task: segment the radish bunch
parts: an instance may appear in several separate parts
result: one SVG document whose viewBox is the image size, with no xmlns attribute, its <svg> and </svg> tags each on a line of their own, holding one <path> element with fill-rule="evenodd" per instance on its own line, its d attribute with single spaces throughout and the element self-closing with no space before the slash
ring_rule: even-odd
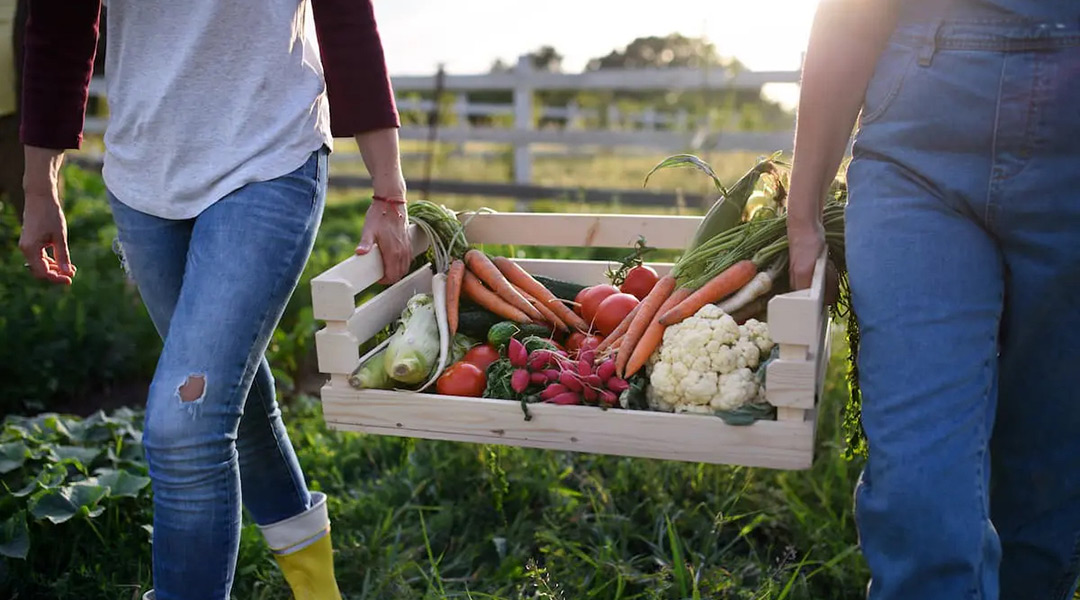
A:
<svg viewBox="0 0 1080 600">
<path fill-rule="evenodd" d="M 507 349 L 508 358 L 514 369 L 511 378 L 511 388 L 518 393 L 538 392 L 541 400 L 548 403 L 564 405 L 593 405 L 611 407 L 617 406 L 619 395 L 629 387 L 627 381 L 615 376 L 615 363 L 613 359 L 606 359 L 595 365 L 596 355 L 594 350 L 583 350 L 575 360 L 562 350 L 537 349 L 529 353 L 521 342 L 512 338 Z"/>
</svg>

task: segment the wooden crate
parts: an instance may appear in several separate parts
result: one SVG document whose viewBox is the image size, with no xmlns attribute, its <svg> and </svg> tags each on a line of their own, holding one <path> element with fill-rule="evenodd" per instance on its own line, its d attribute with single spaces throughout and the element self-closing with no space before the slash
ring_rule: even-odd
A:
<svg viewBox="0 0 1080 600">
<path fill-rule="evenodd" d="M 377 250 L 364 257 L 353 256 L 311 280 L 314 316 L 327 324 L 315 337 L 320 371 L 330 376 L 321 393 L 325 420 L 331 428 L 374 434 L 506 445 L 638 457 L 786 469 L 808 469 L 813 457 L 817 400 L 821 392 L 829 351 L 829 318 L 823 302 L 825 256 L 819 259 L 811 288 L 774 297 L 769 303 L 767 319 L 772 337 L 779 346 L 779 357 L 766 368 L 766 398 L 777 410 L 777 420 L 731 427 L 720 419 L 703 415 L 621 410 L 584 406 L 528 405 L 532 418 L 526 422 L 519 402 L 396 391 L 357 390 L 348 385 L 348 376 L 360 362 L 359 346 L 398 317 L 408 297 L 431 290 L 431 269 L 420 269 L 357 307 L 355 297 L 382 277 L 381 258 Z M 627 215 L 501 213 L 476 215 L 469 223 L 467 233 L 470 243 L 581 247 L 632 247 L 642 234 L 650 246 L 665 249 L 683 249 L 700 221 L 700 217 Z M 584 284 L 601 283 L 609 263 L 597 261 L 520 259 L 519 263 L 529 272 Z M 428 241 L 414 226 L 411 232 L 415 255 L 424 251 Z M 650 263 L 662 275 L 670 270 L 671 264 Z"/>
</svg>

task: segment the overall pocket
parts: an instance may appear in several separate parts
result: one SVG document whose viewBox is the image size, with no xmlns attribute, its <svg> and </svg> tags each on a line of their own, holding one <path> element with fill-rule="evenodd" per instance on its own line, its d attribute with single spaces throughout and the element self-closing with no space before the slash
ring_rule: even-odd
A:
<svg viewBox="0 0 1080 600">
<path fill-rule="evenodd" d="M 858 123 L 863 125 L 872 123 L 880 119 L 888 110 L 901 90 L 904 81 L 915 62 L 917 53 L 914 48 L 890 41 L 880 55 L 864 95 L 863 106 Z"/>
</svg>

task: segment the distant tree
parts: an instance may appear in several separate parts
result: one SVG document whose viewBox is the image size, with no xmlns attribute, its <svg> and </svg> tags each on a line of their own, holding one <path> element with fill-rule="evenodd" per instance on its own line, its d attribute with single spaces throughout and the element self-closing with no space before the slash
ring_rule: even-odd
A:
<svg viewBox="0 0 1080 600">
<path fill-rule="evenodd" d="M 621 50 L 614 50 L 605 56 L 592 59 L 587 63 L 586 70 L 621 69 L 680 67 L 689 67 L 694 68 L 708 66 L 728 67 L 734 70 L 742 69 L 743 65 L 738 60 L 719 56 L 714 45 L 702 38 L 690 38 L 677 33 L 673 33 L 663 37 L 655 36 L 637 38 Z"/>
<path fill-rule="evenodd" d="M 551 46 L 546 45 L 526 55 L 530 60 L 535 70 L 551 72 L 562 72 L 562 62 L 564 57 Z"/>
</svg>

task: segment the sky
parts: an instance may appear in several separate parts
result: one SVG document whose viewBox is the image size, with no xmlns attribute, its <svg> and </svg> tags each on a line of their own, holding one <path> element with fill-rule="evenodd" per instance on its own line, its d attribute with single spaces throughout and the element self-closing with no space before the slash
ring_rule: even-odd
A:
<svg viewBox="0 0 1080 600">
<path fill-rule="evenodd" d="M 806 44 L 817 0 L 592 0 L 377 0 L 374 4 L 390 70 L 393 75 L 431 74 L 442 61 L 449 73 L 485 73 L 497 58 L 513 65 L 519 55 L 549 44 L 564 56 L 563 67 L 566 72 L 580 72 L 590 58 L 599 57 L 624 46 L 637 37 L 678 33 L 691 37 L 706 36 L 724 56 L 735 56 L 751 70 L 786 70 L 798 68 Z M 776 97 L 790 103 L 794 85 L 770 89 Z"/>
</svg>

